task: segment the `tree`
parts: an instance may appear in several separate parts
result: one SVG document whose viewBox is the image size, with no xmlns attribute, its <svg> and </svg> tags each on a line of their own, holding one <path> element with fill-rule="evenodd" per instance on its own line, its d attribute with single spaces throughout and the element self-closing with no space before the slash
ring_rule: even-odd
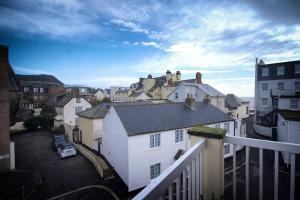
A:
<svg viewBox="0 0 300 200">
<path fill-rule="evenodd" d="M 40 127 L 46 129 L 51 130 L 54 124 L 54 119 L 49 118 L 47 117 L 41 116 L 40 119 L 40 124 L 38 125 L 42 126 Z"/>
<path fill-rule="evenodd" d="M 44 105 L 42 108 L 41 112 L 41 116 L 42 116 L 49 119 L 54 119 L 54 118 L 57 114 L 55 108 L 49 105 Z"/>
<path fill-rule="evenodd" d="M 107 97 L 105 97 L 101 100 L 101 104 L 103 102 L 111 102 L 111 99 Z"/>
<path fill-rule="evenodd" d="M 24 125 L 26 128 L 26 129 L 30 130 L 34 130 L 38 129 L 38 128 L 40 124 L 40 117 L 33 117 L 24 121 Z"/>
</svg>

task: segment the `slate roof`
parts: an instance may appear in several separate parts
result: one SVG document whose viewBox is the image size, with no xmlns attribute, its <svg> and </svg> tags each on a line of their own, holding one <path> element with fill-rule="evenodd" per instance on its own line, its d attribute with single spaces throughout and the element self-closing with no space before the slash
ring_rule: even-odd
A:
<svg viewBox="0 0 300 200">
<path fill-rule="evenodd" d="M 52 96 L 49 98 L 48 99 L 45 104 L 53 107 L 57 106 L 58 102 L 59 102 L 63 99 L 66 94 L 58 94 L 53 96 Z"/>
<path fill-rule="evenodd" d="M 197 84 L 198 87 L 211 96 L 225 96 L 225 95 L 214 88 L 208 84 Z"/>
<path fill-rule="evenodd" d="M 65 105 L 74 97 L 76 96 L 73 94 L 67 94 L 57 103 L 56 107 L 64 107 L 64 105 Z"/>
<path fill-rule="evenodd" d="M 130 96 L 129 94 L 129 97 L 137 97 L 143 93 L 144 92 L 132 92 Z"/>
<path fill-rule="evenodd" d="M 44 74 L 36 75 L 26 75 L 16 74 L 16 77 L 18 81 L 23 83 L 30 82 L 40 82 L 49 84 L 62 85 L 64 84 L 55 77 L 56 76 Z"/>
<path fill-rule="evenodd" d="M 242 103 L 242 100 L 235 95 L 233 94 L 227 94 L 225 98 L 225 106 L 230 109 L 235 109 L 239 107 Z"/>
<path fill-rule="evenodd" d="M 198 125 L 205 125 L 222 122 L 235 120 L 229 116 L 212 105 L 201 102 L 197 102 L 194 111 L 186 107 L 184 103 L 174 103 L 152 104 L 128 105 L 121 104 L 113 106 L 122 122 L 127 132 L 128 136 L 132 136 L 137 135 L 162 131 L 172 130 L 176 129 L 192 127 Z"/>
<path fill-rule="evenodd" d="M 16 75 L 13 69 L 9 63 L 9 90 L 12 91 L 20 91 L 18 84 L 17 85 Z"/>
<path fill-rule="evenodd" d="M 104 118 L 106 114 L 110 107 L 111 103 L 102 103 L 92 108 L 86 109 L 86 110 L 79 113 L 76 115 L 83 117 L 92 119 L 103 118 Z"/>
</svg>

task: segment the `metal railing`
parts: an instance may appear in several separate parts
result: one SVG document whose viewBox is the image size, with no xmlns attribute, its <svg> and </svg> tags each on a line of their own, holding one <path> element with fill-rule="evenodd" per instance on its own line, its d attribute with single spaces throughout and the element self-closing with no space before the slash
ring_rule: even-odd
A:
<svg viewBox="0 0 300 200">
<path fill-rule="evenodd" d="M 234 145 L 233 152 L 233 199 L 236 199 L 236 156 L 235 145 L 241 145 L 246 147 L 245 153 L 246 155 L 245 165 L 246 169 L 245 180 L 245 199 L 248 200 L 249 198 L 249 156 L 250 148 L 259 148 L 259 199 L 262 200 L 263 198 L 263 150 L 273 150 L 275 158 L 274 161 L 274 199 L 277 200 L 278 198 L 278 188 L 279 156 L 279 152 L 286 152 L 290 153 L 291 157 L 290 178 L 290 200 L 293 200 L 295 196 L 295 155 L 300 153 L 300 145 L 298 144 L 279 142 L 255 139 L 229 136 L 224 136 L 224 143 L 229 143 Z"/>
<path fill-rule="evenodd" d="M 202 192 L 202 162 L 203 156 L 202 151 L 205 147 L 206 143 L 206 139 L 201 139 L 193 146 L 158 177 L 156 179 L 152 180 L 150 184 L 145 188 L 136 196 L 132 200 L 141 200 L 147 199 L 151 200 L 156 199 L 166 199 L 164 198 L 180 200 L 181 199 L 185 200 L 186 199 L 190 200 L 193 199 L 200 199 Z"/>
</svg>

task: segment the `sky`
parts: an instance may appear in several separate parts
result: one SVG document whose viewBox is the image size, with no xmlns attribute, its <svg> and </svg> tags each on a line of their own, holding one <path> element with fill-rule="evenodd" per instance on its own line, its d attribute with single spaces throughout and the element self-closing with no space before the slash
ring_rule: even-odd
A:
<svg viewBox="0 0 300 200">
<path fill-rule="evenodd" d="M 167 70 L 174 72 L 181 71 L 182 79 L 194 78 L 197 71 L 202 72 L 203 82 L 211 85 L 225 94 L 233 93 L 239 96 L 254 96 L 255 58 L 263 59 L 266 63 L 300 60 L 300 1 L 294 0 L 234 0 L 230 1 L 172 0 L 67 0 L 0 0 L 0 43 L 10 47 L 9 61 L 16 73 L 27 74 L 50 74 L 54 75 L 65 84 L 77 84 L 103 88 L 107 88 L 111 86 L 128 86 L 151 73 L 153 77 L 164 75 Z"/>
</svg>

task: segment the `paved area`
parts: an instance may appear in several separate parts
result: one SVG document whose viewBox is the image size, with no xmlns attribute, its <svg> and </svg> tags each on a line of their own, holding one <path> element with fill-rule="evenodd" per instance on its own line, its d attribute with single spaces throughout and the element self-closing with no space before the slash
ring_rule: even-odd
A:
<svg viewBox="0 0 300 200">
<path fill-rule="evenodd" d="M 52 133 L 45 131 L 38 131 L 17 135 L 14 136 L 16 155 L 16 169 L 35 170 L 39 171 L 43 182 L 40 187 L 30 199 L 45 199 L 83 187 L 91 185 L 103 185 L 111 189 L 122 199 L 127 198 L 127 190 L 125 185 L 119 179 L 104 180 L 99 176 L 96 169 L 90 161 L 80 154 L 76 156 L 60 160 L 56 153 L 51 147 Z"/>
<path fill-rule="evenodd" d="M 263 199 L 274 199 L 274 152 L 269 150 L 264 150 L 263 155 Z M 250 153 L 249 180 L 249 189 L 250 199 L 258 199 L 259 195 L 259 149 L 250 148 Z M 289 199 L 290 185 L 290 176 L 289 171 L 285 172 L 280 170 L 279 173 L 279 188 L 278 192 L 279 196 L 279 199 Z M 245 199 L 245 164 L 243 161 L 237 168 L 237 199 Z M 232 199 L 232 172 L 224 175 L 225 191 L 225 199 Z M 253 132 L 253 122 L 250 118 L 247 129 L 247 134 L 249 138 L 266 139 L 259 136 Z M 295 195 L 295 199 L 300 199 L 300 176 L 296 176 Z M 300 164 L 299 162 L 296 162 L 296 166 Z M 282 161 L 280 165 L 283 165 Z"/>
</svg>

